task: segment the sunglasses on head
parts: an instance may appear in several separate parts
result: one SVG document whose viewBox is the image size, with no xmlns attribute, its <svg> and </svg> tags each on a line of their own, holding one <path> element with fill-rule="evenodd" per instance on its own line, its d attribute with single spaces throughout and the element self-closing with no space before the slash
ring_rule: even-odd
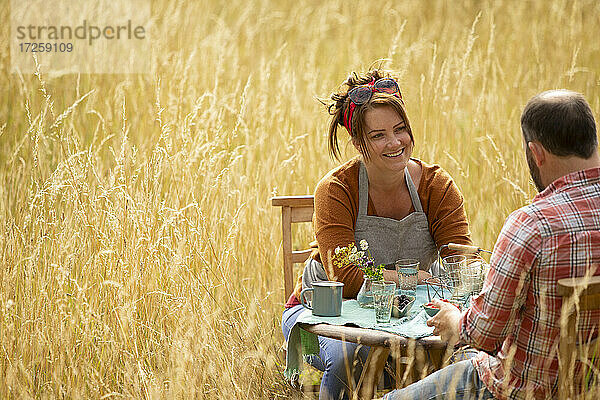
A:
<svg viewBox="0 0 600 400">
<path fill-rule="evenodd" d="M 371 99 L 373 92 L 378 92 L 390 94 L 396 94 L 401 99 L 402 97 L 397 83 L 394 79 L 388 78 L 383 78 L 368 84 L 357 86 L 348 92 L 349 99 L 356 105 L 361 105 L 366 103 Z"/>
<path fill-rule="evenodd" d="M 351 125 L 352 115 L 356 106 L 366 104 L 371 98 L 373 93 L 376 92 L 389 94 L 397 96 L 402 101 L 402 97 L 397 83 L 394 79 L 388 78 L 382 78 L 376 81 L 373 78 L 373 81 L 365 85 L 361 85 L 354 88 L 348 92 L 348 96 L 350 103 L 344 113 L 344 125 L 352 137 Z"/>
</svg>

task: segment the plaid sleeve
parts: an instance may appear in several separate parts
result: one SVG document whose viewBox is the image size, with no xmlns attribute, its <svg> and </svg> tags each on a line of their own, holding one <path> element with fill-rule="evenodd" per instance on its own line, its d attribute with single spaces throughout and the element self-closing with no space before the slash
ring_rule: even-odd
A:
<svg viewBox="0 0 600 400">
<path fill-rule="evenodd" d="M 506 221 L 496 243 L 490 263 L 490 270 L 480 294 L 472 300 L 471 305 L 463 315 L 460 321 L 460 337 L 462 341 L 486 352 L 494 353 L 499 349 L 507 335 L 511 332 L 517 316 L 525 301 L 530 279 L 530 272 L 536 260 L 541 244 L 541 238 L 536 224 L 532 217 L 521 209 L 512 213 Z"/>
</svg>

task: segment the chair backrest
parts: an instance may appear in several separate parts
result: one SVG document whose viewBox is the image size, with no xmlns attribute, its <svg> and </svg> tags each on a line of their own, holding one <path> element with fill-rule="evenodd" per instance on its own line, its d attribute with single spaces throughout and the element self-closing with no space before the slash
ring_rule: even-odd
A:
<svg viewBox="0 0 600 400">
<path fill-rule="evenodd" d="M 302 196 L 279 196 L 271 198 L 272 206 L 281 207 L 282 242 L 283 252 L 284 295 L 285 296 L 284 303 L 288 299 L 294 289 L 294 280 L 293 267 L 295 263 L 304 263 L 311 253 L 311 249 L 294 250 L 292 247 L 292 232 L 291 228 L 293 223 L 308 222 L 312 221 L 314 206 L 314 196 L 310 195 Z"/>
<path fill-rule="evenodd" d="M 587 358 L 592 360 L 597 367 L 600 357 L 600 340 L 596 338 L 590 342 L 578 344 L 577 323 L 578 312 L 584 311 L 600 310 L 600 275 L 591 277 L 566 278 L 558 280 L 558 293 L 563 297 L 563 304 L 561 312 L 567 323 L 562 326 L 559 344 L 559 381 L 558 394 L 560 399 L 572 399 L 575 395 L 575 388 L 582 388 L 586 372 L 577 377 L 573 376 L 576 358 L 583 354 Z M 600 327 L 596 326 L 596 336 Z"/>
</svg>

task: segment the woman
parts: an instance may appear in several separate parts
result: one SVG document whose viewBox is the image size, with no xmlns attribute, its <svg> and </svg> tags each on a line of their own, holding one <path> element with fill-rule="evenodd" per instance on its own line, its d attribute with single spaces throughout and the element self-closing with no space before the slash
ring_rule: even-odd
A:
<svg viewBox="0 0 600 400">
<path fill-rule="evenodd" d="M 436 259 L 440 246 L 449 243 L 471 244 L 467 219 L 464 211 L 462 195 L 448 174 L 437 165 L 429 165 L 411 157 L 414 146 L 414 138 L 397 82 L 379 70 L 373 70 L 363 75 L 352 73 L 346 83 L 348 90 L 331 96 L 335 103 L 330 106 L 329 152 L 338 160 L 340 155 L 337 133 L 340 126 L 346 129 L 359 156 L 330 171 L 319 183 L 315 192 L 315 213 L 313 218 L 317 247 L 307 262 L 301 279 L 286 305 L 282 320 L 283 334 L 287 340 L 290 330 L 303 308 L 298 303 L 300 290 L 318 280 L 336 280 L 344 283 L 343 297 L 355 298 L 363 282 L 363 273 L 358 267 L 351 265 L 339 268 L 328 261 L 336 248 L 366 239 L 376 264 L 393 265 L 399 258 L 414 258 L 420 261 L 419 280 L 429 276 L 427 271 Z M 369 348 L 319 336 L 320 354 L 306 361 L 324 372 L 320 390 L 320 398 L 347 398 L 349 385 L 346 375 L 346 365 L 354 366 L 355 377 L 359 375 Z M 387 280 L 398 281 L 395 269 L 386 269 L 383 277 Z M 344 358 L 345 354 L 351 357 L 348 364 Z"/>
</svg>

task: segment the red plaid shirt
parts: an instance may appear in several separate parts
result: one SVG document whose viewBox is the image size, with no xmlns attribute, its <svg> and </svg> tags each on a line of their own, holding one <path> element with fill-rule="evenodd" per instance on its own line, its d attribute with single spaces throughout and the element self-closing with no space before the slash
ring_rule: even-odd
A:
<svg viewBox="0 0 600 400">
<path fill-rule="evenodd" d="M 600 167 L 569 174 L 558 179 L 536 196 L 531 204 L 512 213 L 506 221 L 496 243 L 490 263 L 490 269 L 481 294 L 472 300 L 471 307 L 463 314 L 460 324 L 460 337 L 464 342 L 484 351 L 472 360 L 480 378 L 497 399 L 511 399 L 528 397 L 545 398 L 556 394 L 558 370 L 558 344 L 560 332 L 560 314 L 562 301 L 557 292 L 557 281 L 562 278 L 584 276 L 591 267 L 594 275 L 600 274 L 600 198 Z M 596 335 L 600 318 L 600 311 L 581 313 L 577 332 Z"/>
</svg>

